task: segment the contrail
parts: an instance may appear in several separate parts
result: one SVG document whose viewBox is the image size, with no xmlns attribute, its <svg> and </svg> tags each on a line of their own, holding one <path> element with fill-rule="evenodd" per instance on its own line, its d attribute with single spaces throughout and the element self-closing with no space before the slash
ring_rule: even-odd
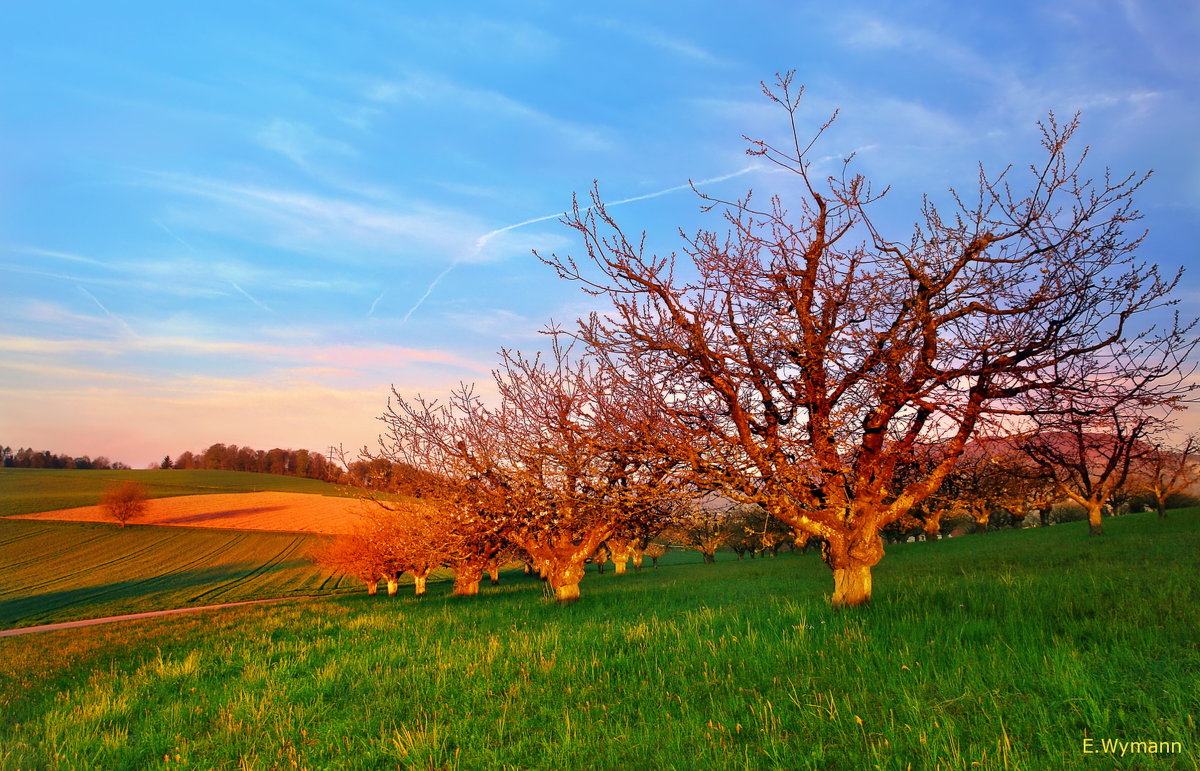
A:
<svg viewBox="0 0 1200 771">
<path fill-rule="evenodd" d="M 240 293 L 254 304 L 266 312 L 273 313 L 273 311 L 250 294 L 235 282 L 231 280 L 228 282 Z"/>
<path fill-rule="evenodd" d="M 151 221 L 158 226 L 172 238 L 198 256 L 202 258 L 205 256 L 191 244 L 182 238 L 160 221 L 156 219 Z M 269 313 L 274 313 L 271 309 L 253 296 L 235 282 L 227 279 L 228 283 L 238 292 L 255 305 L 261 309 Z"/>
<path fill-rule="evenodd" d="M 533 218 L 499 228 L 484 234 L 476 240 L 474 248 L 470 254 L 465 257 L 455 258 L 448 267 L 435 278 L 423 294 L 404 316 L 399 325 L 403 326 L 416 310 L 421 306 L 444 277 L 458 265 L 478 255 L 490 240 L 500 234 L 532 224 L 557 219 L 565 216 L 569 213 L 565 211 L 557 213 Z M 738 177 L 762 168 L 761 164 L 753 164 L 738 171 L 715 177 L 674 186 L 654 192 L 606 203 L 606 208 L 645 200 L 692 188 L 724 181 Z M 594 209 L 596 205 L 590 205 L 579 209 L 585 212 Z"/>
<path fill-rule="evenodd" d="M 424 293 L 408 311 L 401 320 L 400 326 L 403 326 L 417 309 L 419 309 L 424 302 L 443 279 L 447 275 L 461 262 L 456 258 L 448 267 L 435 277 Z"/>
<path fill-rule="evenodd" d="M 159 220 L 155 219 L 152 221 L 168 234 L 172 238 L 199 256 L 201 256 L 198 250 L 188 242 L 183 239 Z"/>
<path fill-rule="evenodd" d="M 367 315 L 369 317 L 373 317 L 377 306 L 386 294 L 387 290 L 386 289 L 380 293 L 378 297 L 377 296 L 371 305 Z"/>
<path fill-rule="evenodd" d="M 134 330 L 123 319 L 112 312 L 104 305 L 90 292 L 80 285 L 76 284 L 76 288 L 82 293 L 93 301 L 105 314 L 123 327 L 132 337 L 137 338 L 138 336 Z"/>
</svg>

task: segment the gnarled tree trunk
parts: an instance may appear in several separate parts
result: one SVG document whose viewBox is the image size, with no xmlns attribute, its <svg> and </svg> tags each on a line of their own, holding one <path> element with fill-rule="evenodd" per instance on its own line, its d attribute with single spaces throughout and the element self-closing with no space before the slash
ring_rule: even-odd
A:
<svg viewBox="0 0 1200 771">
<path fill-rule="evenodd" d="M 366 580 L 367 590 L 369 595 L 373 596 L 377 594 L 378 588 L 378 580 Z"/>
<path fill-rule="evenodd" d="M 884 551 L 882 537 L 872 524 L 863 523 L 862 527 L 851 530 L 844 534 L 833 534 L 825 539 L 823 546 L 823 557 L 833 571 L 834 581 L 834 590 L 831 600 L 832 606 L 841 608 L 858 606 L 870 602 L 872 595 L 871 569 L 882 559 Z"/>
<path fill-rule="evenodd" d="M 467 561 L 454 565 L 454 581 L 452 594 L 460 596 L 470 596 L 479 594 L 479 587 L 483 572 L 483 566 L 475 562 Z"/>
<path fill-rule="evenodd" d="M 631 553 L 632 544 L 629 539 L 611 538 L 606 542 L 611 555 L 615 568 L 615 574 L 624 574 L 626 571 L 626 566 Z"/>
<path fill-rule="evenodd" d="M 554 591 L 556 601 L 560 603 L 568 603 L 579 599 L 580 595 L 579 584 L 585 573 L 583 557 L 576 559 L 557 560 L 553 563 L 546 566 L 545 576 Z"/>
</svg>

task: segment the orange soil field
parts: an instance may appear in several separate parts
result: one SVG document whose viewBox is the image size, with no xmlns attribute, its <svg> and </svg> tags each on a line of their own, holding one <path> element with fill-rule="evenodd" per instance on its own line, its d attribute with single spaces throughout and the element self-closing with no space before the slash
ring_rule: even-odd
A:
<svg viewBox="0 0 1200 771">
<path fill-rule="evenodd" d="M 272 492 L 231 494 L 211 494 L 148 499 L 145 512 L 129 524 L 335 534 L 352 532 L 360 521 L 368 503 L 355 499 L 296 493 Z M 111 521 L 99 505 L 31 514 L 11 515 L 10 519 L 104 522 Z"/>
</svg>

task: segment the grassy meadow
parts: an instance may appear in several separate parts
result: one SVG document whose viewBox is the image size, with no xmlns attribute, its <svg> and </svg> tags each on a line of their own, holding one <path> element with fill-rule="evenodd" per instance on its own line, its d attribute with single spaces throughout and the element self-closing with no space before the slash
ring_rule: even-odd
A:
<svg viewBox="0 0 1200 771">
<path fill-rule="evenodd" d="M 744 769 L 1194 769 L 1200 767 L 1200 572 L 1200 510 L 1175 511 L 1166 522 L 1144 514 L 1109 520 L 1102 538 L 1087 538 L 1085 523 L 894 546 L 876 572 L 876 601 L 871 607 L 836 613 L 825 600 L 832 581 L 816 555 L 667 566 L 624 576 L 588 574 L 580 603 L 562 608 L 544 600 L 539 582 L 515 574 L 474 598 L 450 598 L 448 585 L 433 585 L 427 598 L 348 595 L 0 639 L 0 768 L 163 768 Z M 1179 742 L 1179 753 L 1084 753 L 1084 741 Z"/>
<path fill-rule="evenodd" d="M 321 481 L 297 477 L 246 472 L 185 470 L 65 470 L 0 468 L 0 517 L 96 505 L 106 487 L 131 479 L 144 485 L 148 498 L 220 493 L 261 492 L 265 491 L 307 493 L 338 496 L 351 494 L 343 488 Z"/>
</svg>

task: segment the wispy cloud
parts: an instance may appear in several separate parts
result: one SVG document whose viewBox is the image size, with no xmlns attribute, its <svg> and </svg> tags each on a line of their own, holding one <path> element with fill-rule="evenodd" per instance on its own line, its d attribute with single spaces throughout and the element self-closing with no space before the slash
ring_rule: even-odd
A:
<svg viewBox="0 0 1200 771">
<path fill-rule="evenodd" d="M 229 231 L 245 239 L 306 253 L 347 256 L 368 254 L 376 258 L 381 254 L 459 254 L 469 243 L 459 234 L 477 228 L 469 215 L 421 202 L 385 207 L 352 199 L 325 196 L 303 191 L 259 186 L 159 172 L 148 172 L 146 177 L 163 188 L 223 205 L 225 216 L 215 216 L 210 212 L 193 211 L 190 215 L 176 211 L 176 218 L 188 217 L 192 227 Z"/>
<path fill-rule="evenodd" d="M 356 157 L 359 153 L 353 146 L 346 142 L 321 136 L 310 124 L 276 118 L 256 133 L 255 138 L 263 147 L 282 155 L 303 169 L 310 170 L 310 159 L 315 155 L 329 155 L 345 157 Z"/>
<path fill-rule="evenodd" d="M 633 40 L 643 43 L 694 63 L 700 63 L 712 65 L 725 65 L 727 61 L 715 55 L 708 50 L 688 40 L 668 33 L 650 25 L 625 19 L 606 18 L 597 20 L 596 24 L 603 28 L 617 32 Z"/>
<path fill-rule="evenodd" d="M 552 135 L 555 139 L 580 149 L 593 151 L 610 148 L 613 143 L 606 131 L 599 127 L 562 118 L 497 91 L 470 87 L 439 75 L 411 74 L 403 79 L 377 81 L 364 89 L 364 96 L 378 104 L 393 104 L 418 103 L 426 112 L 438 106 L 452 108 L 461 120 L 469 120 L 468 115 L 475 115 L 493 125 L 499 122 L 515 122 L 527 132 Z"/>
<path fill-rule="evenodd" d="M 110 267 L 108 264 L 100 260 L 76 254 L 59 251 L 30 247 L 17 247 L 10 250 L 17 253 L 50 258 L 65 261 L 102 267 Z"/>
<path fill-rule="evenodd" d="M 474 248 L 466 257 L 455 260 L 436 276 L 413 306 L 406 312 L 401 321 L 401 325 L 407 322 L 414 312 L 420 308 L 444 278 L 460 264 L 481 253 L 490 241 L 504 233 L 533 224 L 559 219 L 567 215 L 566 211 L 535 217 L 489 231 L 476 239 Z M 677 185 L 649 193 L 605 203 L 605 207 L 612 207 L 650 199 L 693 188 L 721 182 L 738 177 L 759 169 L 761 165 L 753 164 L 735 172 L 719 176 Z M 594 205 L 581 207 L 582 212 L 593 209 Z"/>
</svg>

